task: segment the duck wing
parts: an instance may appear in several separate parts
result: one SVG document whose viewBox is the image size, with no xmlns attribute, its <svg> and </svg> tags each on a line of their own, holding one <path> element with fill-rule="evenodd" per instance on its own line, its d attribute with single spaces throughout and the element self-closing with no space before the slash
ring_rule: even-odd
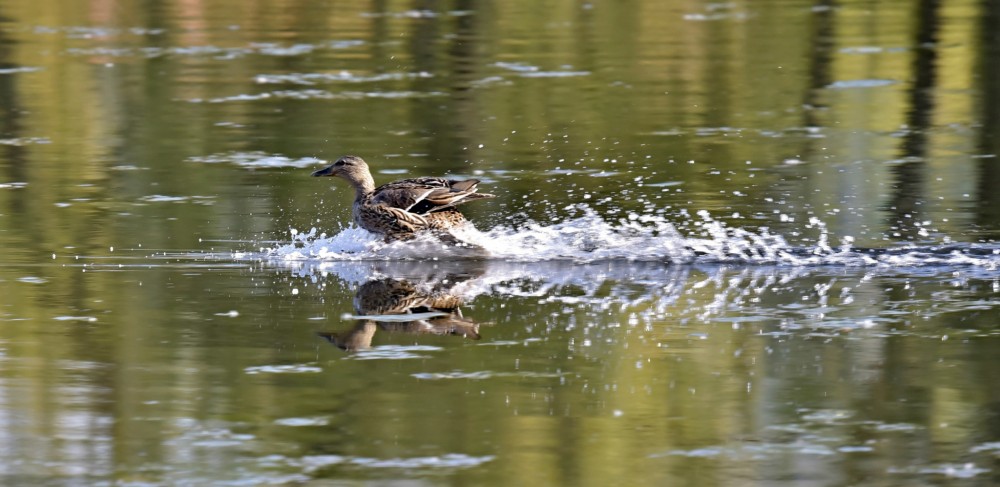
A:
<svg viewBox="0 0 1000 487">
<path fill-rule="evenodd" d="M 375 189 L 371 199 L 371 203 L 401 209 L 408 212 L 418 214 L 425 214 L 449 208 L 461 203 L 478 199 L 490 198 L 494 195 L 476 193 L 479 180 L 474 179 L 464 180 L 450 180 L 442 178 L 425 177 L 401 180 L 386 184 Z"/>
<path fill-rule="evenodd" d="M 429 222 L 424 216 L 412 213 L 400 208 L 387 206 L 382 204 L 369 204 L 355 208 L 355 221 L 363 228 L 372 232 L 388 236 L 395 235 L 406 235 L 430 228 Z"/>
</svg>

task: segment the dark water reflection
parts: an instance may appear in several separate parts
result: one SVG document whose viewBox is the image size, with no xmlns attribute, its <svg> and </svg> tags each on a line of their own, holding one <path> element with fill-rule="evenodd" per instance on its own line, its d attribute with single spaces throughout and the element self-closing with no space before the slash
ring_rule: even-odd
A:
<svg viewBox="0 0 1000 487">
<path fill-rule="evenodd" d="M 463 299 L 449 290 L 471 276 L 446 275 L 439 279 L 426 279 L 415 283 L 408 279 L 384 278 L 372 279 L 358 286 L 353 303 L 357 321 L 353 328 L 341 333 L 322 332 L 322 336 L 338 347 L 350 351 L 370 349 L 373 338 L 377 330 L 414 334 L 455 335 L 475 340 L 480 340 L 479 324 L 463 316 L 461 309 Z"/>
<path fill-rule="evenodd" d="M 735 3 L 529 1 L 375 2 L 276 1 L 0 1 L 0 485 L 251 485 L 349 482 L 496 485 L 800 484 L 805 485 L 993 485 L 1000 481 L 998 274 L 1000 114 L 1000 2 L 975 0 L 894 2 L 771 0 Z M 369 159 L 379 181 L 422 175 L 477 177 L 499 198 L 467 211 L 479 230 L 513 257 L 470 262 L 413 249 L 404 260 L 349 261 L 324 245 L 352 240 L 347 192 L 308 177 L 310 169 L 347 152 Z"/>
<path fill-rule="evenodd" d="M 120 270 L 117 262 L 90 264 L 81 275 L 81 290 L 62 289 L 44 267 L 4 267 L 0 275 L 21 305 L 4 307 L 2 390 L 6 447 L 1 449 L 6 483 L 149 482 L 163 484 L 296 481 L 314 478 L 397 479 L 420 477 L 451 483 L 614 483 L 622 477 L 654 482 L 780 481 L 807 476 L 819 483 L 929 483 L 966 478 L 975 486 L 994 483 L 998 460 L 995 381 L 997 372 L 996 280 L 964 276 L 963 271 L 926 269 L 922 275 L 886 269 L 665 266 L 655 264 L 459 263 L 305 263 L 289 269 L 191 261 Z M 444 310 L 413 333 L 416 322 L 357 320 L 343 312 L 390 314 L 409 304 Z M 322 337 L 332 330 L 350 353 L 331 346 Z M 472 341 L 473 319 L 490 320 Z M 41 303 L 70 303 L 79 292 L 78 305 L 50 307 Z"/>
</svg>

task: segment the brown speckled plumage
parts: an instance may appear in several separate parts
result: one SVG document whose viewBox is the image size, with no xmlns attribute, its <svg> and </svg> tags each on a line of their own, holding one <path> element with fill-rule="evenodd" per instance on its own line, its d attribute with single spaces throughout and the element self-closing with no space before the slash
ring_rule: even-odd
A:
<svg viewBox="0 0 1000 487">
<path fill-rule="evenodd" d="M 427 177 L 400 180 L 385 184 L 376 188 L 368 166 L 362 158 L 355 156 L 344 156 L 328 167 L 313 172 L 312 176 L 333 176 L 346 179 L 356 192 L 352 213 L 353 221 L 360 227 L 377 234 L 383 235 L 387 241 L 412 239 L 418 231 L 440 231 L 443 236 L 450 229 L 466 224 L 468 220 L 454 207 L 467 202 L 494 197 L 492 194 L 476 193 L 479 181 L 475 179 L 461 180 Z"/>
</svg>

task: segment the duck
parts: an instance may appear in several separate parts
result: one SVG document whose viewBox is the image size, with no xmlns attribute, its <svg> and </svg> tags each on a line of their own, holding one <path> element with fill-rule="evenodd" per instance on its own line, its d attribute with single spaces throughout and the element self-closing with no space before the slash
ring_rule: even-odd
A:
<svg viewBox="0 0 1000 487">
<path fill-rule="evenodd" d="M 338 177 L 347 181 L 355 191 L 352 213 L 352 221 L 361 228 L 384 237 L 386 242 L 414 239 L 418 233 L 429 231 L 437 235 L 443 242 L 454 243 L 449 231 L 469 224 L 463 214 L 456 209 L 457 205 L 483 199 L 495 198 L 493 194 L 476 192 L 480 179 L 457 180 L 437 177 L 424 177 L 398 180 L 376 187 L 368 165 L 360 156 L 344 155 L 328 166 L 313 172 L 312 177 Z"/>
<path fill-rule="evenodd" d="M 479 324 L 463 315 L 460 307 L 464 303 L 461 297 L 437 286 L 429 289 L 404 279 L 383 278 L 370 280 L 359 287 L 353 301 L 358 320 L 354 328 L 339 332 L 319 332 L 318 335 L 337 347 L 347 351 L 369 350 L 377 331 L 414 334 L 452 335 L 480 341 Z M 451 276 L 460 283 L 463 277 Z"/>
</svg>

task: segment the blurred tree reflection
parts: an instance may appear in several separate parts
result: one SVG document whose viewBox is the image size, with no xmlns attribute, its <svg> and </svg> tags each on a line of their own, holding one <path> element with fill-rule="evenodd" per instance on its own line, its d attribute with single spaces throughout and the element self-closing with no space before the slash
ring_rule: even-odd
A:
<svg viewBox="0 0 1000 487">
<path fill-rule="evenodd" d="M 978 189 L 979 203 L 976 208 L 978 225 L 989 231 L 988 236 L 995 239 L 1000 237 L 1000 158 L 1000 101 L 1000 26 L 1000 0 L 982 0 L 981 5 L 981 23 L 979 29 L 980 38 L 978 67 L 980 84 L 978 95 L 980 99 L 982 126 L 980 130 L 980 152 L 984 157 L 978 161 L 979 170 Z"/>
<path fill-rule="evenodd" d="M 888 226 L 910 240 L 915 239 L 925 212 L 923 207 L 927 197 L 925 183 L 927 167 L 927 140 L 933 124 L 937 75 L 937 62 L 939 46 L 938 37 L 940 0 L 919 0 L 916 9 L 914 36 L 912 43 L 911 84 L 907 92 L 908 102 L 905 132 L 900 150 L 900 162 L 892 167 L 894 181 L 890 206 Z"/>
</svg>

